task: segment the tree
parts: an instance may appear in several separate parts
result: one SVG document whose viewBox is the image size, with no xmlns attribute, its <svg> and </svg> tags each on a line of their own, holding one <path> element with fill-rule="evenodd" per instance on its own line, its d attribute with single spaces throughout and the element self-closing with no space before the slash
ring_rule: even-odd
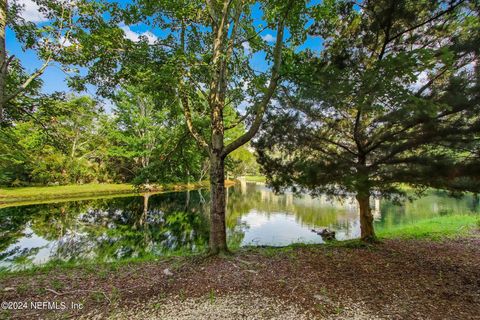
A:
<svg viewBox="0 0 480 320">
<path fill-rule="evenodd" d="M 126 158 L 134 162 L 129 165 L 133 174 L 148 167 L 152 158 L 154 150 L 164 144 L 167 139 L 166 134 L 169 129 L 169 125 L 166 121 L 166 111 L 156 107 L 152 97 L 139 91 L 138 89 L 132 87 L 118 92 L 115 97 L 114 118 L 114 127 L 110 134 L 111 137 L 115 142 L 110 151 L 113 156 Z"/>
<path fill-rule="evenodd" d="M 151 98 L 140 93 L 131 93 L 132 89 L 128 92 L 124 90 L 117 95 L 115 111 L 118 129 L 122 130 L 120 139 L 123 141 L 127 148 L 124 151 L 133 156 L 141 168 L 146 168 L 150 162 L 154 148 L 160 143 L 158 140 L 161 130 L 165 130 L 165 126 L 162 126 L 163 115 L 159 112 L 154 112 L 154 104 Z"/>
<path fill-rule="evenodd" d="M 266 79 L 264 75 L 257 77 L 243 58 L 246 52 L 241 44 L 259 41 L 259 37 L 254 25 L 248 1 L 225 1 L 207 1 L 205 6 L 197 7 L 194 14 L 198 15 L 199 9 L 203 9 L 208 14 L 199 21 L 191 20 L 191 14 L 176 16 L 181 26 L 180 35 L 180 57 L 179 62 L 182 67 L 178 92 L 190 133 L 201 146 L 207 150 L 210 158 L 210 181 L 211 199 L 210 220 L 211 224 L 209 246 L 210 252 L 214 254 L 227 251 L 225 219 L 225 158 L 232 152 L 251 140 L 261 126 L 264 113 L 271 101 L 280 79 L 285 27 L 299 22 L 304 5 L 303 1 L 271 1 L 262 3 L 266 20 L 270 27 L 276 26 L 276 39 L 273 48 L 265 47 L 272 65 Z M 228 104 L 240 103 L 239 98 L 247 98 L 239 93 L 239 86 L 236 81 L 247 82 L 262 83 L 253 88 L 258 99 L 247 113 L 251 118 L 252 123 L 247 131 L 229 143 L 225 144 L 225 127 L 235 127 L 236 124 L 225 124 L 224 109 Z M 191 102 L 198 100 L 204 101 L 210 116 L 210 130 L 207 138 L 197 130 L 194 123 Z M 193 46 L 191 44 L 199 41 L 198 33 L 202 25 L 210 30 L 205 34 L 203 48 L 197 45 Z M 206 84 L 208 91 L 201 90 Z M 199 52 L 204 59 L 198 59 Z M 295 36 L 295 28 L 290 29 Z"/>
<path fill-rule="evenodd" d="M 236 177 L 248 175 L 258 175 L 258 165 L 254 154 L 247 145 L 239 148 L 232 152 L 226 159 L 226 165 L 227 171 L 230 176 Z"/>
<path fill-rule="evenodd" d="M 225 223 L 225 158 L 232 152 L 251 140 L 261 126 L 264 114 L 274 95 L 281 76 L 282 68 L 295 47 L 303 41 L 305 1 L 269 1 L 225 0 L 189 1 L 185 0 L 152 2 L 139 0 L 122 11 L 115 4 L 111 20 L 88 18 L 83 26 L 90 32 L 79 32 L 76 37 L 82 48 L 74 60 L 89 67 L 89 74 L 82 79 L 76 77 L 74 83 L 81 85 L 89 81 L 99 86 L 101 94 L 110 95 L 118 83 L 140 83 L 151 92 L 162 93 L 177 102 L 182 108 L 189 132 L 210 157 L 211 213 L 210 251 L 214 254 L 227 251 Z M 154 41 L 144 36 L 135 41 L 126 40 L 117 23 L 133 24 L 141 23 L 161 29 L 164 36 Z M 224 117 L 224 109 L 229 105 L 236 108 L 246 99 L 251 102 L 244 115 L 234 123 L 227 123 Z M 261 72 L 254 70 L 250 64 L 252 54 L 257 52 L 265 54 L 270 65 L 269 71 Z M 225 134 L 227 130 L 245 122 L 251 124 L 247 130 L 226 145 Z M 273 46 L 262 39 L 260 33 L 268 28 L 276 31 L 276 37 Z M 264 15 L 261 20 L 253 11 L 257 4 L 256 9 Z M 290 33 L 289 40 L 283 39 L 287 27 Z M 108 41 L 93 41 L 105 38 L 106 33 L 110 36 Z M 208 122 L 207 128 L 202 125 L 206 117 Z M 266 25 L 261 27 L 262 19 Z"/>
<path fill-rule="evenodd" d="M 80 3 L 76 4 L 72 2 L 50 0 L 46 1 L 38 1 L 40 13 L 47 19 L 42 25 L 25 20 L 21 15 L 23 8 L 16 0 L 10 3 L 6 0 L 0 0 L 0 124 L 4 124 L 14 119 L 20 114 L 31 113 L 33 106 L 29 98 L 39 96 L 38 90 L 41 85 L 40 76 L 45 72 L 46 68 L 61 57 L 64 53 L 69 51 L 71 45 L 69 36 L 74 28 L 73 22 L 77 6 L 81 7 Z M 6 28 L 11 28 L 15 33 L 16 38 L 23 46 L 23 50 L 34 50 L 41 61 L 40 65 L 33 73 L 28 73 L 22 68 L 19 60 L 13 55 L 9 55 L 6 44 Z"/>
<path fill-rule="evenodd" d="M 53 184 L 60 184 L 94 182 L 103 182 L 108 181 L 107 156 L 108 141 L 101 125 L 103 114 L 96 101 L 88 97 L 72 97 L 65 101 L 61 100 L 50 100 L 45 105 L 41 105 L 31 114 L 32 119 L 24 121 L 17 121 L 11 126 L 0 129 L 3 143 L 1 147 L 2 153 L 0 160 L 0 184 L 5 185 L 16 185 L 32 183 Z"/>
<path fill-rule="evenodd" d="M 113 159 L 122 159 L 122 169 L 126 169 L 130 173 L 125 176 L 139 183 L 146 182 L 175 182 L 188 180 L 190 176 L 196 176 L 200 169 L 200 163 L 206 157 L 189 136 L 181 110 L 174 101 L 163 99 L 154 94 L 143 92 L 141 87 L 130 86 L 127 88 L 119 91 L 115 94 L 112 124 L 108 134 L 112 143 L 109 149 L 109 156 Z"/>
<path fill-rule="evenodd" d="M 394 197 L 404 195 L 399 184 L 408 184 L 420 191 L 427 187 L 444 188 L 454 191 L 477 191 L 480 186 L 478 170 L 473 169 L 479 162 L 480 105 L 479 30 L 478 8 L 466 1 L 387 1 L 366 1 L 356 6 L 351 1 L 326 1 L 312 10 L 316 21 L 310 32 L 324 38 L 324 49 L 319 57 L 310 52 L 297 55 L 297 67 L 290 76 L 289 88 L 284 87 L 281 108 L 271 111 L 268 120 L 272 125 L 265 129 L 256 145 L 260 154 L 259 159 L 270 183 L 278 190 L 289 187 L 308 190 L 315 195 L 322 193 L 338 196 L 354 193 L 360 209 L 361 236 L 362 240 L 375 240 L 370 203 L 371 194 Z"/>
</svg>

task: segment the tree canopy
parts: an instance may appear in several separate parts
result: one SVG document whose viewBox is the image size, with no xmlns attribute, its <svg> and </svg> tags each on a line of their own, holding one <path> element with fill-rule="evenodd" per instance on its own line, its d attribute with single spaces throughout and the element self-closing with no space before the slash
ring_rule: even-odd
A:
<svg viewBox="0 0 480 320">
<path fill-rule="evenodd" d="M 368 1 L 356 6 L 351 1 L 325 1 L 313 10 L 314 23 L 308 31 L 325 39 L 324 48 L 319 56 L 307 51 L 295 55 L 295 66 L 284 89 L 280 105 L 269 113 L 268 123 L 256 145 L 260 151 L 259 159 L 271 185 L 278 190 L 291 186 L 317 194 L 325 193 L 335 195 L 355 194 L 361 208 L 362 239 L 375 238 L 369 204 L 370 195 L 380 194 L 384 197 L 404 194 L 400 185 L 407 184 L 421 190 L 427 187 L 443 188 L 459 191 L 478 191 L 480 186 L 478 172 L 474 168 L 479 165 L 478 136 L 480 131 L 479 76 L 478 66 L 480 33 L 477 7 L 472 3 L 464 1 Z"/>
<path fill-rule="evenodd" d="M 403 194 L 401 186 L 407 183 L 420 191 L 428 187 L 449 189 L 453 192 L 478 191 L 479 130 L 479 57 L 480 29 L 478 3 L 469 0 L 435 1 L 374 1 L 326 0 L 321 2 L 301 0 L 175 0 L 118 2 L 94 0 L 61 1 L 53 0 L 36 0 L 45 19 L 42 23 L 31 23 L 22 18 L 20 3 L 2 0 L 0 10 L 0 169 L 0 184 L 12 186 L 31 184 L 59 184 L 114 181 L 139 183 L 184 181 L 210 179 L 211 191 L 210 250 L 214 253 L 227 251 L 225 225 L 225 177 L 257 171 L 252 147 L 257 150 L 259 160 L 271 186 L 280 191 L 290 187 L 315 194 L 355 195 L 359 203 L 363 239 L 375 239 L 369 202 L 371 196 L 396 197 Z M 10 54 L 5 39 L 5 30 L 12 30 L 25 50 L 34 50 L 40 62 L 37 69 L 29 73 L 17 58 Z M 44 71 L 53 64 L 62 69 L 73 93 L 43 93 L 41 79 Z M 140 25 L 152 31 L 131 35 L 131 25 Z M 305 40 L 313 38 L 321 39 L 318 48 Z M 86 94 L 87 87 L 96 90 L 96 96 Z M 262 59 L 260 66 L 252 62 Z"/>
</svg>

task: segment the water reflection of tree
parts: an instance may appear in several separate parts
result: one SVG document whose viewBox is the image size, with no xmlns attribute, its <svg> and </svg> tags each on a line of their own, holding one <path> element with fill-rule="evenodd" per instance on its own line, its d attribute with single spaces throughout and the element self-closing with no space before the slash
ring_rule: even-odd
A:
<svg viewBox="0 0 480 320">
<path fill-rule="evenodd" d="M 82 218 L 90 222 L 86 225 L 92 229 L 88 234 L 97 233 L 97 237 L 89 237 L 97 243 L 93 246 L 96 250 L 95 256 L 103 260 L 143 256 L 153 253 L 158 254 L 166 251 L 183 249 L 196 250 L 206 243 L 207 226 L 203 215 L 194 213 L 201 211 L 195 206 L 189 206 L 190 198 L 185 194 L 179 193 L 177 194 L 153 195 L 146 197 L 121 198 L 109 203 L 108 207 L 91 210 Z M 101 219 L 109 222 L 106 226 L 95 219 Z M 105 228 L 99 228 L 99 224 Z"/>
<path fill-rule="evenodd" d="M 381 219 L 376 223 L 380 226 L 387 228 L 397 225 L 404 224 L 441 215 L 456 214 L 460 213 L 465 214 L 479 213 L 478 200 L 475 203 L 475 196 L 470 194 L 466 194 L 458 198 L 450 197 L 447 191 L 435 190 L 426 193 L 424 196 L 413 201 L 406 201 L 400 204 L 389 201 L 381 201 L 381 210 L 382 214 Z"/>
<path fill-rule="evenodd" d="M 128 257 L 138 257 L 150 254 L 160 254 L 169 250 L 199 250 L 208 242 L 208 228 L 202 202 L 198 194 L 173 193 L 143 197 L 131 197 L 83 201 L 8 208 L 0 210 L 1 227 L 1 252 L 0 261 L 14 258 L 31 260 L 38 251 L 17 249 L 13 252 L 7 252 L 7 248 L 12 247 L 23 237 L 27 236 L 24 231 L 29 224 L 35 234 L 51 242 L 51 259 L 68 260 L 86 258 L 97 258 L 103 260 L 109 260 Z"/>
<path fill-rule="evenodd" d="M 18 264 L 25 264 L 33 259 L 41 247 L 23 248 L 17 244 L 20 239 L 25 238 L 30 238 L 33 234 L 37 234 L 46 239 L 55 240 L 58 233 L 68 228 L 69 219 L 64 216 L 65 204 L 57 204 L 46 206 L 36 206 L 34 205 L 11 207 L 0 209 L 0 261 L 14 261 Z M 55 212 L 60 212 L 63 214 L 55 214 Z"/>
<path fill-rule="evenodd" d="M 2 258 L 3 258 L 5 250 L 10 246 L 17 242 L 19 238 L 20 238 L 24 235 L 24 231 L 29 220 L 33 212 L 27 207 L 10 207 L 6 208 L 0 209 L 0 250 L 2 253 Z"/>
<path fill-rule="evenodd" d="M 143 196 L 68 202 L 53 204 L 33 205 L 0 209 L 0 262 L 14 261 L 15 264 L 30 264 L 44 247 L 50 250 L 50 259 L 72 260 L 86 258 L 109 260 L 132 257 L 140 257 L 152 254 L 161 255 L 167 251 L 178 250 L 189 250 L 194 251 L 202 249 L 208 241 L 208 212 L 209 193 L 205 189 L 183 193 L 153 194 Z M 358 226 L 354 208 L 348 208 L 348 203 L 332 205 L 324 199 L 296 198 L 291 195 L 276 196 L 264 187 L 248 183 L 228 189 L 227 217 L 226 221 L 228 230 L 229 242 L 232 247 L 237 247 L 242 243 L 249 226 L 240 218 L 254 210 L 267 216 L 280 213 L 294 216 L 298 223 L 309 226 L 327 226 L 348 234 Z M 479 212 L 473 205 L 479 201 L 469 194 L 461 199 L 447 198 L 445 194 L 431 193 L 412 203 L 407 202 L 399 207 L 388 201 L 381 201 L 382 216 L 378 222 L 386 227 L 451 212 Z M 36 235 L 47 241 L 28 248 L 22 246 L 20 240 Z"/>
<path fill-rule="evenodd" d="M 349 221 L 356 216 L 355 212 L 345 207 L 345 203 L 332 203 L 330 199 L 322 198 L 312 198 L 308 196 L 302 197 L 296 197 L 292 194 L 275 195 L 273 192 L 263 186 L 247 183 L 246 187 L 239 185 L 229 189 L 229 201 L 227 204 L 227 216 L 226 223 L 229 228 L 234 228 L 239 222 L 241 217 L 254 209 L 259 212 L 268 216 L 274 214 L 283 213 L 296 216 L 294 217 L 299 224 L 311 226 L 330 226 L 334 228 L 339 228 L 348 229 L 350 226 Z"/>
</svg>

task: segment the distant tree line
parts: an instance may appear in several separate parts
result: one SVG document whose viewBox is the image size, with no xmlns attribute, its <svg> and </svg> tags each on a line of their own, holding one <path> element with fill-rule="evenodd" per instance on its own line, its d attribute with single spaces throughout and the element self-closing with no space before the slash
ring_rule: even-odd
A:
<svg viewBox="0 0 480 320">
<path fill-rule="evenodd" d="M 209 160 L 207 156 L 190 135 L 182 117 L 181 110 L 156 105 L 151 97 L 130 88 L 125 90 L 120 90 L 115 97 L 111 112 L 105 112 L 101 103 L 88 96 L 65 96 L 49 97 L 37 105 L 34 110 L 21 116 L 0 128 L 0 186 L 56 185 L 111 182 L 146 183 L 190 182 L 208 179 Z M 258 173 L 258 168 L 252 151 L 242 147 L 227 160 L 227 166 L 230 177 Z"/>
</svg>

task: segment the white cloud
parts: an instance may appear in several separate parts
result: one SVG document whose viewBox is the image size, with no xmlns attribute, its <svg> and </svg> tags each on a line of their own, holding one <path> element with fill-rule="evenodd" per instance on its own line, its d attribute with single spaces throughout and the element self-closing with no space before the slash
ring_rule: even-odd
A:
<svg viewBox="0 0 480 320">
<path fill-rule="evenodd" d="M 18 0 L 18 3 L 23 6 L 23 10 L 21 14 L 22 17 L 27 21 L 34 22 L 34 23 L 47 21 L 48 19 L 39 11 L 39 7 L 36 3 L 31 0 Z"/>
<path fill-rule="evenodd" d="M 142 33 L 141 35 L 146 37 L 149 44 L 153 44 L 158 38 L 153 33 L 149 31 Z"/>
<path fill-rule="evenodd" d="M 61 36 L 60 40 L 60 44 L 65 47 L 68 47 L 72 45 L 72 44 L 71 40 L 63 36 Z"/>
<path fill-rule="evenodd" d="M 258 212 L 254 210 L 250 211 L 247 215 L 243 216 L 241 220 L 246 223 L 249 227 L 254 228 L 258 228 L 264 225 L 269 223 L 270 220 L 268 216 L 264 214 L 258 213 Z"/>
<path fill-rule="evenodd" d="M 262 36 L 262 38 L 264 41 L 271 42 L 275 42 L 275 40 L 276 40 L 274 36 L 270 34 L 265 34 L 267 35 Z"/>
<path fill-rule="evenodd" d="M 137 33 L 131 30 L 129 26 L 123 25 L 119 27 L 124 31 L 125 35 L 125 39 L 126 38 L 132 41 L 136 42 L 140 41 L 140 36 L 146 37 L 147 40 L 149 44 L 153 44 L 158 38 L 151 32 L 147 31 L 143 33 Z"/>
<path fill-rule="evenodd" d="M 247 42 L 249 41 L 244 41 L 246 42 L 242 42 L 242 46 L 244 50 L 244 53 L 247 55 L 249 55 L 251 51 L 251 48 L 249 43 Z"/>
</svg>

